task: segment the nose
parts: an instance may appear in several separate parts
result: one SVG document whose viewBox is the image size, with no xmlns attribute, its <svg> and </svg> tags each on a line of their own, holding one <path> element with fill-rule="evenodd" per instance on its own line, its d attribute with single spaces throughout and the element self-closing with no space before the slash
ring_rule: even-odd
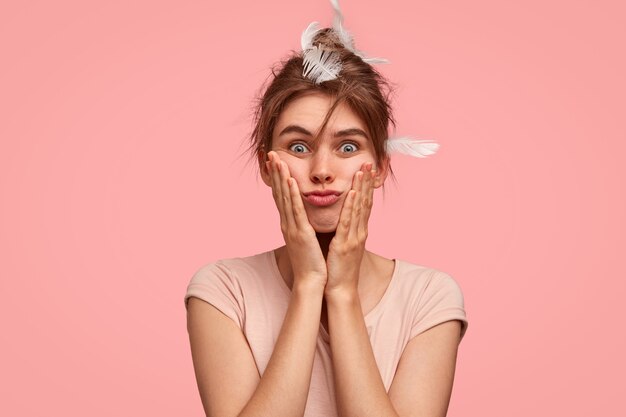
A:
<svg viewBox="0 0 626 417">
<path fill-rule="evenodd" d="M 334 171 L 332 167 L 332 156 L 327 152 L 323 150 L 318 150 L 314 155 L 311 160 L 311 164 L 310 179 L 313 183 L 321 184 L 328 183 L 334 181 L 335 177 Z"/>
</svg>

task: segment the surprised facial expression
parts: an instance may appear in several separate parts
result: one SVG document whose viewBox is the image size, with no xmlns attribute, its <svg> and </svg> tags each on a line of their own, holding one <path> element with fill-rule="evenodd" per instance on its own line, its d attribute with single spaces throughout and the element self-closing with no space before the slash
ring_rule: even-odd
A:
<svg viewBox="0 0 626 417">
<path fill-rule="evenodd" d="M 338 105 L 331 116 L 321 136 L 315 139 L 333 102 L 331 97 L 320 93 L 316 93 L 297 98 L 288 104 L 279 116 L 272 138 L 272 148 L 287 165 L 291 176 L 296 180 L 309 221 L 316 232 L 325 233 L 336 230 L 343 203 L 352 185 L 355 173 L 367 162 L 373 163 L 373 169 L 377 169 L 375 152 L 365 124 L 344 102 Z M 377 189 L 384 181 L 386 172 L 382 172 L 374 184 Z M 270 186 L 271 182 L 266 172 L 262 169 L 264 182 Z"/>
</svg>

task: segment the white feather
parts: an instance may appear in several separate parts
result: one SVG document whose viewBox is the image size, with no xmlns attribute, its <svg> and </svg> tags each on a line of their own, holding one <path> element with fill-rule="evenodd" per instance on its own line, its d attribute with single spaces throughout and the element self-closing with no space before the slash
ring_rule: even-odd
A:
<svg viewBox="0 0 626 417">
<path fill-rule="evenodd" d="M 316 34 L 320 31 L 318 22 L 312 22 L 303 32 L 301 37 L 301 41 L 302 51 L 312 48 L 313 40 Z"/>
<path fill-rule="evenodd" d="M 348 31 L 344 29 L 343 24 L 343 15 L 340 8 L 338 0 L 330 0 L 335 12 L 333 20 L 333 28 L 335 32 L 339 38 L 344 47 L 354 53 L 355 53 L 353 37 Z"/>
<path fill-rule="evenodd" d="M 335 12 L 333 20 L 333 29 L 334 31 L 345 48 L 361 58 L 365 62 L 371 64 L 375 64 L 388 63 L 388 60 L 381 58 L 368 58 L 365 53 L 355 48 L 353 36 L 343 27 L 343 15 L 340 8 L 338 0 L 330 0 L 332 6 Z"/>
<path fill-rule="evenodd" d="M 406 137 L 401 137 L 397 138 L 389 138 L 386 142 L 385 146 L 388 153 L 400 153 L 416 157 L 426 157 L 435 153 L 436 153 L 440 145 L 433 140 L 416 140 Z"/>
<path fill-rule="evenodd" d="M 338 52 L 325 50 L 316 46 L 312 46 L 314 47 L 304 50 L 304 61 L 303 76 L 304 76 L 310 79 L 316 84 L 337 78 L 342 68 Z"/>
<path fill-rule="evenodd" d="M 359 55 L 362 59 L 365 62 L 371 64 L 386 64 L 390 62 L 387 59 L 383 58 L 370 58 L 366 57 L 363 55 Z"/>
</svg>

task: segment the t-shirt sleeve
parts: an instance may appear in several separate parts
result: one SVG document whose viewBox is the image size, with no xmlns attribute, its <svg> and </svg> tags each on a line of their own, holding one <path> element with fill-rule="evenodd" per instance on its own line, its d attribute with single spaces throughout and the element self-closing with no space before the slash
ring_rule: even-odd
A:
<svg viewBox="0 0 626 417">
<path fill-rule="evenodd" d="M 202 267 L 192 277 L 188 285 L 184 300 L 187 309 L 189 297 L 196 297 L 205 301 L 213 306 L 235 322 L 241 328 L 243 328 L 243 297 L 241 288 L 234 274 L 223 263 L 217 262 Z"/>
<path fill-rule="evenodd" d="M 456 281 L 450 275 L 440 272 L 432 277 L 419 300 L 419 303 L 414 317 L 410 334 L 410 339 L 425 331 L 441 323 L 452 320 L 457 320 L 461 321 L 461 340 L 467 331 L 468 323 L 464 307 L 464 300 L 462 290 Z"/>
</svg>

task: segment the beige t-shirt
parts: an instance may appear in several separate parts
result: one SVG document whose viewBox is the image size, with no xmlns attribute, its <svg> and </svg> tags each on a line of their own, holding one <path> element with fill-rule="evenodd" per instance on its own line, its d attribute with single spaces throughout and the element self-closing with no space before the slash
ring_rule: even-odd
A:
<svg viewBox="0 0 626 417">
<path fill-rule="evenodd" d="M 260 375 L 264 373 L 272 353 L 286 313 L 291 293 L 280 274 L 273 250 L 248 257 L 221 260 L 204 266 L 197 271 L 191 279 L 184 298 L 186 307 L 189 297 L 196 297 L 208 302 L 234 321 L 241 329 L 249 344 Z M 401 356 L 409 340 L 433 326 L 449 320 L 458 320 L 462 322 L 461 339 L 465 334 L 468 324 L 464 308 L 463 294 L 458 284 L 450 275 L 434 269 L 409 263 L 401 260 L 395 260 L 393 275 L 386 291 L 379 302 L 364 318 L 375 358 L 386 390 L 390 388 Z M 333 417 L 337 415 L 335 399 L 329 336 L 321 323 L 305 413 L 306 417 Z"/>
</svg>

